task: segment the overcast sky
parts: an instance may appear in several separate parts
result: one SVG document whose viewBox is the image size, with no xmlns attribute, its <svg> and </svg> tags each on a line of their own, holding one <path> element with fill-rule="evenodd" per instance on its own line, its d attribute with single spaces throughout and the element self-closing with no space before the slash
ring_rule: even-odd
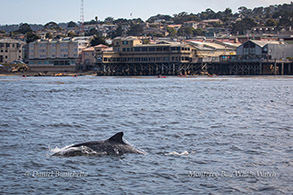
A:
<svg viewBox="0 0 293 195">
<path fill-rule="evenodd" d="M 116 18 L 137 18 L 139 17 L 145 20 L 152 16 L 159 14 L 164 14 L 171 15 L 179 13 L 183 11 L 190 13 L 197 13 L 210 8 L 216 12 L 218 11 L 222 11 L 226 8 L 231 8 L 233 12 L 237 12 L 238 8 L 242 6 L 249 8 L 279 4 L 289 3 L 293 0 L 102 0 L 84 0 L 85 22 L 94 19 L 97 15 L 100 20 L 104 20 L 108 16 Z M 29 23 L 30 24 L 45 24 L 51 21 L 58 22 L 56 23 L 74 21 L 76 22 L 80 20 L 80 14 L 81 0 L 4 0 L 0 0 L 0 25 L 9 24 Z"/>
</svg>

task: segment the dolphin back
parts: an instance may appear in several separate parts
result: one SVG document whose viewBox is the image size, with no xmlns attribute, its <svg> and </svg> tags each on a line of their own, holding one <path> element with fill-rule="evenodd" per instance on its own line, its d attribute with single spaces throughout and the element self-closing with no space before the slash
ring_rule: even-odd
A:
<svg viewBox="0 0 293 195">
<path fill-rule="evenodd" d="M 120 133 L 117 133 L 106 141 L 115 142 L 121 144 L 125 144 L 126 146 L 126 144 L 123 140 L 123 134 L 124 136 L 123 132 L 118 132 Z"/>
<path fill-rule="evenodd" d="M 121 155 L 126 153 L 145 154 L 145 152 L 139 150 L 128 144 L 123 141 L 123 132 L 120 132 L 115 134 L 115 135 L 104 141 L 96 141 L 88 142 L 77 144 L 71 146 L 64 152 L 59 152 L 52 155 L 61 156 L 75 156 L 75 155 L 79 156 L 84 154 L 86 155 L 90 153 L 90 154 L 94 154 L 96 153 L 100 155 L 100 154 L 113 155 Z"/>
</svg>

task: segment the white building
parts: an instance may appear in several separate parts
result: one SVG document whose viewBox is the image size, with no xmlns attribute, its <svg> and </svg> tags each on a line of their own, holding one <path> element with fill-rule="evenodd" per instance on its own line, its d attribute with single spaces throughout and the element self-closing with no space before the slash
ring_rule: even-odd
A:
<svg viewBox="0 0 293 195">
<path fill-rule="evenodd" d="M 3 63 L 8 64 L 16 60 L 23 60 L 23 47 L 25 44 L 25 42 L 20 41 L 12 39 L 1 39 L 0 42 L 0 63 Z"/>
<path fill-rule="evenodd" d="M 73 71 L 76 69 L 76 65 L 80 63 L 80 56 L 81 52 L 84 48 L 88 47 L 90 39 L 89 37 L 77 37 L 73 38 L 66 38 L 58 40 L 38 40 L 29 44 L 29 66 L 32 70 L 39 71 Z"/>
</svg>

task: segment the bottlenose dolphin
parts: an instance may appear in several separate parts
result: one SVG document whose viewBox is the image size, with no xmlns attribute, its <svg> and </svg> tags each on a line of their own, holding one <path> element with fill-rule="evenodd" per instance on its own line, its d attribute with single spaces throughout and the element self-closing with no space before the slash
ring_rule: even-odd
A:
<svg viewBox="0 0 293 195">
<path fill-rule="evenodd" d="M 65 150 L 54 153 L 53 156 L 76 156 L 89 154 L 106 155 L 122 155 L 126 153 L 145 154 L 144 152 L 139 150 L 124 142 L 122 136 L 123 138 L 123 132 L 120 132 L 115 134 L 115 135 L 108 139 L 103 141 L 96 141 L 88 142 L 77 144 L 74 145 L 66 148 Z"/>
</svg>

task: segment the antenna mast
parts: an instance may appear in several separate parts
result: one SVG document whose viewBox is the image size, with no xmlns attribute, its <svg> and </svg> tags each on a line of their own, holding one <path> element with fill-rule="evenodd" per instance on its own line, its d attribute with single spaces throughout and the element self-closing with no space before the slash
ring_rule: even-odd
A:
<svg viewBox="0 0 293 195">
<path fill-rule="evenodd" d="M 84 33 L 84 0 L 81 0 L 80 13 L 80 31 L 83 35 Z"/>
</svg>

